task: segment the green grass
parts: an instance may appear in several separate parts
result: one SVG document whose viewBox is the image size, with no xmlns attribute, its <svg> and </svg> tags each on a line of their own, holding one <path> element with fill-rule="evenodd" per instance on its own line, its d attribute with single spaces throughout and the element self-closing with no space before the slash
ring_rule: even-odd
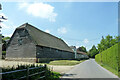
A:
<svg viewBox="0 0 120 80">
<path fill-rule="evenodd" d="M 52 61 L 47 65 L 63 65 L 70 66 L 78 64 L 86 60 L 76 61 L 78 60 L 54 60 L 56 61 Z"/>
<path fill-rule="evenodd" d="M 99 64 L 103 67 L 108 70 L 114 74 L 118 76 L 118 71 L 107 65 L 99 62 L 96 62 Z"/>
<path fill-rule="evenodd" d="M 51 73 L 50 71 L 51 75 L 47 77 L 47 80 L 59 80 L 59 79 L 62 75 L 60 73 L 51 71 Z"/>
<path fill-rule="evenodd" d="M 53 77 L 51 78 L 60 78 L 62 75 L 58 72 L 53 72 Z"/>
</svg>

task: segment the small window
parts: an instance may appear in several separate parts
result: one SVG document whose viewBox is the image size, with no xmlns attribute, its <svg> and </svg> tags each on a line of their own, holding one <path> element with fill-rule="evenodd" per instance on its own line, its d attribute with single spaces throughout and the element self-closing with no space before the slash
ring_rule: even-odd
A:
<svg viewBox="0 0 120 80">
<path fill-rule="evenodd" d="M 38 56 L 40 53 L 37 53 Z"/>
<path fill-rule="evenodd" d="M 19 39 L 18 42 L 19 45 L 22 45 L 22 39 Z"/>
<path fill-rule="evenodd" d="M 58 52 L 58 50 L 55 51 Z"/>
</svg>

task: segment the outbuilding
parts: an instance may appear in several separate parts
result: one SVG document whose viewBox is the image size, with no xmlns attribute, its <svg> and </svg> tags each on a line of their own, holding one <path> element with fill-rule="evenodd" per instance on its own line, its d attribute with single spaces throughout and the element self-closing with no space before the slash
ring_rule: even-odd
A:
<svg viewBox="0 0 120 80">
<path fill-rule="evenodd" d="M 74 59 L 74 53 L 70 47 L 61 39 L 50 34 L 38 29 L 38 28 L 35 27 L 27 23 L 24 24 L 17 28 L 16 29 L 13 34 L 10 40 L 9 40 L 6 52 L 6 60 L 14 60 L 27 61 L 38 62 L 38 60 L 47 59 L 53 58 L 54 59 Z"/>
</svg>

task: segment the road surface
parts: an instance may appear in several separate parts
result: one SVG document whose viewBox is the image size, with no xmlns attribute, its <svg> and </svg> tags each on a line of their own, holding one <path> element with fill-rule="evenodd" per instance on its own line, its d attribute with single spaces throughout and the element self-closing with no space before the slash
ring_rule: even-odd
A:
<svg viewBox="0 0 120 80">
<path fill-rule="evenodd" d="M 87 60 L 77 65 L 68 72 L 63 76 L 61 77 L 64 78 L 118 78 L 118 77 L 109 71 L 102 67 L 98 64 L 96 63 L 94 59 L 91 59 Z"/>
</svg>

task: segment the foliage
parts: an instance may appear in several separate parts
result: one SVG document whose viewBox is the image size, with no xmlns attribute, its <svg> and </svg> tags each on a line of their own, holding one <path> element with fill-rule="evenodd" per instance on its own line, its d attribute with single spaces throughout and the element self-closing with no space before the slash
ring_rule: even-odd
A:
<svg viewBox="0 0 120 80">
<path fill-rule="evenodd" d="M 6 55 L 6 51 L 2 51 L 2 59 L 5 59 Z"/>
<path fill-rule="evenodd" d="M 2 51 L 2 55 L 6 55 L 6 51 Z"/>
<path fill-rule="evenodd" d="M 11 38 L 9 37 L 3 37 L 2 39 L 3 41 L 8 40 Z"/>
<path fill-rule="evenodd" d="M 88 53 L 87 52 L 87 51 L 85 47 L 83 46 L 80 47 L 76 50 L 80 51 Z"/>
<path fill-rule="evenodd" d="M 116 75 L 118 75 L 118 71 L 105 64 L 98 62 L 97 63 L 99 64 L 103 67 L 110 71 L 111 72 Z"/>
<path fill-rule="evenodd" d="M 88 54 L 90 58 L 95 58 L 95 55 L 99 53 L 99 52 L 96 48 L 94 44 L 91 49 L 90 49 Z"/>
<path fill-rule="evenodd" d="M 6 40 L 10 40 L 10 37 L 3 37 L 2 40 L 3 45 L 2 46 L 2 51 L 6 51 L 7 44 Z"/>
<path fill-rule="evenodd" d="M 54 80 L 59 78 L 60 74 L 58 73 L 51 72 L 48 67 L 42 67 L 38 69 L 39 68 L 37 68 L 33 70 L 34 69 L 30 70 L 29 71 L 29 75 L 32 74 L 43 71 L 44 71 L 46 72 L 30 77 L 29 78 L 30 80 L 34 80 L 40 78 L 38 77 L 47 76 L 43 79 L 41 80 Z M 27 75 L 27 71 L 19 71 L 21 72 L 17 72 L 8 74 L 2 75 L 2 80 L 12 80 L 17 78 L 17 79 L 23 76 L 26 76 Z M 7 72 L 17 70 L 27 69 L 28 67 L 31 68 L 35 67 L 39 67 L 42 65 L 38 65 L 33 64 L 29 65 L 19 65 L 16 67 L 12 66 L 14 67 L 10 68 L 12 67 L 2 68 L 2 72 Z"/>
<path fill-rule="evenodd" d="M 51 71 L 51 74 L 53 74 L 47 77 L 49 80 L 59 80 L 59 77 L 62 76 L 60 73 Z"/>
<path fill-rule="evenodd" d="M 109 35 L 104 38 L 103 36 L 102 39 L 98 45 L 97 47 L 99 51 L 100 52 L 101 52 L 109 48 L 117 43 L 118 43 L 118 41 L 120 37 L 119 35 L 119 37 L 117 36 L 116 35 L 114 39 L 113 37 Z"/>
<path fill-rule="evenodd" d="M 118 47 L 120 47 L 120 43 L 116 44 L 115 45 L 100 53 L 95 56 L 95 60 L 98 62 L 105 64 L 118 71 L 118 69 L 119 66 L 120 67 L 120 65 L 118 66 L 118 62 L 120 62 L 117 60 L 119 60 L 118 56 L 119 58 L 118 54 L 119 56 L 118 51 Z"/>
</svg>

